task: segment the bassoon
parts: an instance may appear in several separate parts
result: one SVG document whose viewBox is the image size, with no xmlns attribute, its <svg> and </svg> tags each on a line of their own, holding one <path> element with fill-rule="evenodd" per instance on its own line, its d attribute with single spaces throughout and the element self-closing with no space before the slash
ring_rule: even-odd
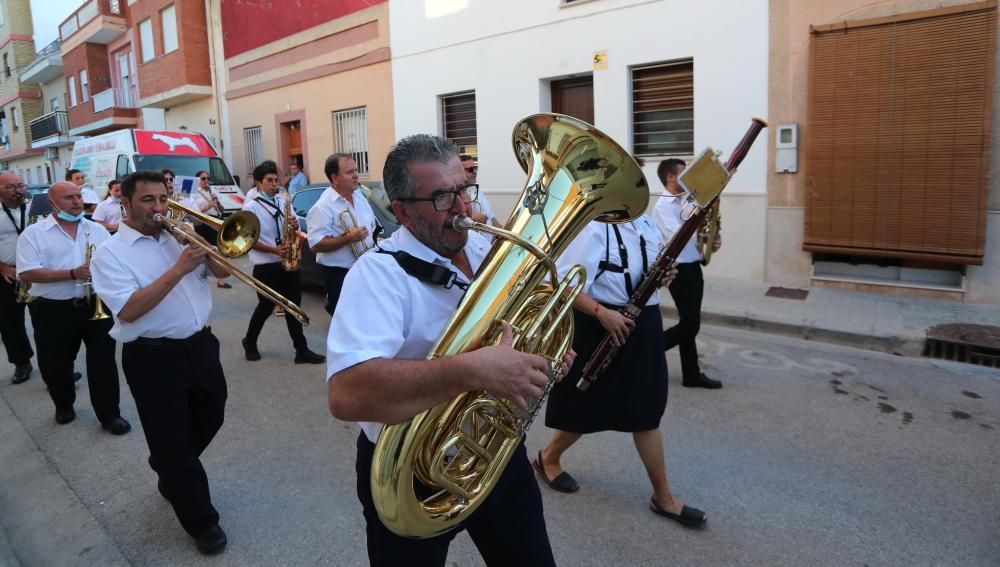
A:
<svg viewBox="0 0 1000 567">
<path fill-rule="evenodd" d="M 649 270 L 632 295 L 626 305 L 619 310 L 622 315 L 632 320 L 637 319 L 646 303 L 659 286 L 659 283 L 666 273 L 676 265 L 679 254 L 718 204 L 719 196 L 726 183 L 746 156 L 750 148 L 760 133 L 767 125 L 766 121 L 754 117 L 751 126 L 733 151 L 724 167 L 725 173 L 720 183 L 710 193 L 710 200 L 690 215 L 672 237 L 669 243 L 660 251 Z M 577 384 L 578 390 L 585 391 L 605 372 L 621 349 L 622 345 L 614 345 L 610 334 L 606 333 L 585 366 L 582 375 Z M 714 159 L 709 150 L 700 157 L 707 159 Z"/>
</svg>

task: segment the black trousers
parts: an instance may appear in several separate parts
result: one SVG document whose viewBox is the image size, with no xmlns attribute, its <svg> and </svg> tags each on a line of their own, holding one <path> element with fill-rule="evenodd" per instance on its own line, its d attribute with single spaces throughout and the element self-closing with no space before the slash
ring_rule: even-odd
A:
<svg viewBox="0 0 1000 567">
<path fill-rule="evenodd" d="M 665 351 L 679 345 L 683 380 L 691 381 L 697 380 L 700 373 L 696 343 L 695 339 L 700 329 L 701 309 L 704 290 L 703 274 L 700 262 L 678 264 L 678 275 L 668 288 L 677 309 L 679 319 L 677 324 L 664 331 Z"/>
<path fill-rule="evenodd" d="M 30 305 L 39 370 L 58 411 L 72 408 L 76 398 L 73 376 L 74 363 L 82 342 L 86 348 L 86 363 L 88 387 L 92 404 L 97 418 L 103 423 L 120 416 L 119 409 L 119 377 L 115 357 L 116 343 L 108 334 L 113 325 L 113 318 L 93 321 L 89 320 L 94 311 L 93 305 L 83 300 L 50 300 L 38 297 Z"/>
<path fill-rule="evenodd" d="M 0 277 L 0 337 L 4 345 L 8 361 L 16 366 L 28 363 L 34 354 L 28 338 L 24 321 L 25 304 L 16 302 L 15 284 L 7 282 L 4 278 Z"/>
<path fill-rule="evenodd" d="M 344 280 L 348 272 L 347 268 L 323 266 L 323 273 L 324 285 L 327 295 L 327 299 L 325 307 L 326 311 L 331 315 L 333 315 L 340 296 Z"/>
<path fill-rule="evenodd" d="M 467 521 L 448 533 L 429 539 L 412 539 L 396 535 L 386 528 L 379 518 L 373 502 L 370 483 L 371 463 L 375 445 L 361 432 L 357 442 L 357 490 L 367 524 L 367 546 L 371 566 L 388 566 L 405 565 L 415 567 L 445 565 L 450 542 L 460 530 L 466 529 L 488 566 L 551 566 L 555 565 L 544 521 L 541 495 L 523 444 L 519 446 L 492 492 Z"/>
<path fill-rule="evenodd" d="M 186 340 L 140 339 L 123 345 L 123 367 L 128 385 L 134 398 L 150 453 L 149 464 L 158 475 L 162 494 L 171 504 L 182 526 L 190 535 L 197 537 L 218 523 L 219 515 L 211 502 L 207 476 L 199 458 L 223 424 L 227 387 L 219 356 L 219 342 L 207 327 Z"/>
<path fill-rule="evenodd" d="M 297 305 L 301 305 L 301 275 L 299 271 L 289 272 L 283 269 L 280 262 L 255 265 L 252 272 L 254 277 L 273 289 L 279 294 Z M 274 302 L 258 292 L 258 303 L 251 317 L 246 336 L 248 342 L 255 344 L 264 325 L 273 313 Z M 296 351 L 307 349 L 307 342 L 303 332 L 302 324 L 294 317 L 289 314 L 284 317 L 288 332 Z"/>
</svg>

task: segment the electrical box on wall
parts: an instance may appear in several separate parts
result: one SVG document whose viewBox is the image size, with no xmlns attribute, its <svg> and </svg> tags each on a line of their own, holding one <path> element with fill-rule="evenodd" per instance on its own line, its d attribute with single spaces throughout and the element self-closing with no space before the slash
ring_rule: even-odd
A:
<svg viewBox="0 0 1000 567">
<path fill-rule="evenodd" d="M 776 142 L 775 167 L 777 173 L 797 173 L 797 153 L 798 141 L 797 124 L 792 123 L 778 125 L 776 132 Z"/>
</svg>

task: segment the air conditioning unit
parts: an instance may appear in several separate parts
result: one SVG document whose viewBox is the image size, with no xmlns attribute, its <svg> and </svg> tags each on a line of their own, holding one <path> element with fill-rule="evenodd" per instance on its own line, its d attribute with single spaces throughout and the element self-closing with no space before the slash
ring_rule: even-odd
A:
<svg viewBox="0 0 1000 567">
<path fill-rule="evenodd" d="M 45 148 L 44 157 L 45 160 L 58 160 L 59 156 L 58 152 L 58 148 L 52 147 Z"/>
<path fill-rule="evenodd" d="M 5 145 L 9 144 L 9 137 L 6 135 L 0 135 L 0 145 Z"/>
</svg>

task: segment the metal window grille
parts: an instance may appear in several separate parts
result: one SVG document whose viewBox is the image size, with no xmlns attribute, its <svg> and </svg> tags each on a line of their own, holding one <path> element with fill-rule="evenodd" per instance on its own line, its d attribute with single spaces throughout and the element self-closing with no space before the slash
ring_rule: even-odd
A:
<svg viewBox="0 0 1000 567">
<path fill-rule="evenodd" d="M 457 145 L 462 154 L 477 155 L 476 101 L 474 92 L 465 92 L 441 97 L 442 129 L 444 136 Z"/>
<path fill-rule="evenodd" d="M 333 112 L 334 135 L 337 152 L 350 155 L 356 162 L 359 176 L 365 177 L 369 176 L 369 165 L 367 121 L 367 111 L 365 107 Z"/>
<path fill-rule="evenodd" d="M 262 133 L 262 128 L 259 126 L 256 127 L 244 128 L 244 139 L 246 151 L 246 179 L 252 179 L 252 173 L 255 167 L 264 161 L 264 157 Z"/>
<path fill-rule="evenodd" d="M 693 60 L 686 60 L 635 67 L 632 71 L 633 150 L 635 155 L 692 155 L 694 151 L 693 109 L 694 103 Z"/>
</svg>

